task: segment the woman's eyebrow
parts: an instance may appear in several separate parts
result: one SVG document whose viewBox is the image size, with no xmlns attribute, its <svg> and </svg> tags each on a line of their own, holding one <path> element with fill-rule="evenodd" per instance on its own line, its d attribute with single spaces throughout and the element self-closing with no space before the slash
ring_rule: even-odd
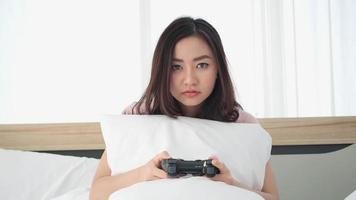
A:
<svg viewBox="0 0 356 200">
<path fill-rule="evenodd" d="M 179 62 L 183 62 L 183 60 L 182 59 L 174 58 L 173 57 L 172 61 Z"/>
<path fill-rule="evenodd" d="M 207 55 L 202 55 L 200 56 L 199 56 L 193 59 L 193 61 L 196 61 L 204 59 L 212 59 L 211 56 Z M 184 60 L 182 59 L 177 58 L 173 58 L 172 61 L 180 62 L 184 62 Z"/>
<path fill-rule="evenodd" d="M 203 55 L 198 57 L 197 57 L 192 60 L 195 61 L 196 61 L 204 59 L 213 59 L 209 56 L 207 55 Z"/>
</svg>

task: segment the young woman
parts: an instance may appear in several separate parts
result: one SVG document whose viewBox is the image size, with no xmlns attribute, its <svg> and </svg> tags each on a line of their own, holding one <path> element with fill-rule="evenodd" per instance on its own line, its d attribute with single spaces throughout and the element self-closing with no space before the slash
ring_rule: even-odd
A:
<svg viewBox="0 0 356 200">
<path fill-rule="evenodd" d="M 139 101 L 125 109 L 124 114 L 157 114 L 166 115 L 171 117 L 184 116 L 214 120 L 225 122 L 250 123 L 259 123 L 254 117 L 243 110 L 235 98 L 233 86 L 229 74 L 224 50 L 218 33 L 212 25 L 202 19 L 195 19 L 188 17 L 183 17 L 175 20 L 166 28 L 160 37 L 155 50 L 153 58 L 150 82 L 144 94 Z M 104 151 L 92 184 L 90 199 L 106 199 L 115 191 L 139 182 L 167 178 L 167 174 L 159 168 L 160 161 L 170 157 L 167 151 L 161 152 L 146 164 L 125 173 L 111 176 L 111 171 L 108 165 L 106 151 Z M 216 157 L 212 156 L 213 164 L 220 169 L 220 173 L 210 179 L 256 192 L 266 199 L 279 199 L 277 187 L 270 161 L 267 162 L 265 169 L 265 177 L 262 191 L 254 191 L 232 176 L 228 168 Z"/>
</svg>

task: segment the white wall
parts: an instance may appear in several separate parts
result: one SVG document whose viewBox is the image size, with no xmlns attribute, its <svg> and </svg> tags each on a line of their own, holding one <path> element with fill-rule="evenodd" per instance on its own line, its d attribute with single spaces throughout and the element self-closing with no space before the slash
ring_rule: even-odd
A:
<svg viewBox="0 0 356 200">
<path fill-rule="evenodd" d="M 117 1 L 94 1 L 78 0 L 74 1 L 22 0 L 10 1 L 0 1 L 0 123 L 58 122 L 81 121 L 98 121 L 98 115 L 105 113 L 120 113 L 126 105 L 137 99 L 142 92 L 140 66 L 139 1 L 128 1 L 124 3 Z"/>
</svg>

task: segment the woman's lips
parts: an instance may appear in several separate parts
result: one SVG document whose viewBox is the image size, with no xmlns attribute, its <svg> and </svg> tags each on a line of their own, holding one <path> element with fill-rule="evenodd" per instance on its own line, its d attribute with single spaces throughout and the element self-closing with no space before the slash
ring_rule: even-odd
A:
<svg viewBox="0 0 356 200">
<path fill-rule="evenodd" d="M 195 91 L 191 90 L 193 91 L 185 91 L 182 93 L 184 96 L 191 97 L 197 96 L 200 92 L 199 91 Z"/>
</svg>

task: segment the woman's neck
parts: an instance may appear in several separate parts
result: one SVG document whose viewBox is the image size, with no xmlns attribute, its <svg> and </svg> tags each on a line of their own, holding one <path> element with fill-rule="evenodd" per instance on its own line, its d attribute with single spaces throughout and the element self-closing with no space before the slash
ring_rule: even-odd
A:
<svg viewBox="0 0 356 200">
<path fill-rule="evenodd" d="M 182 114 L 185 116 L 190 117 L 197 117 L 200 112 L 201 108 L 201 105 L 191 106 L 189 106 L 181 105 Z"/>
</svg>

